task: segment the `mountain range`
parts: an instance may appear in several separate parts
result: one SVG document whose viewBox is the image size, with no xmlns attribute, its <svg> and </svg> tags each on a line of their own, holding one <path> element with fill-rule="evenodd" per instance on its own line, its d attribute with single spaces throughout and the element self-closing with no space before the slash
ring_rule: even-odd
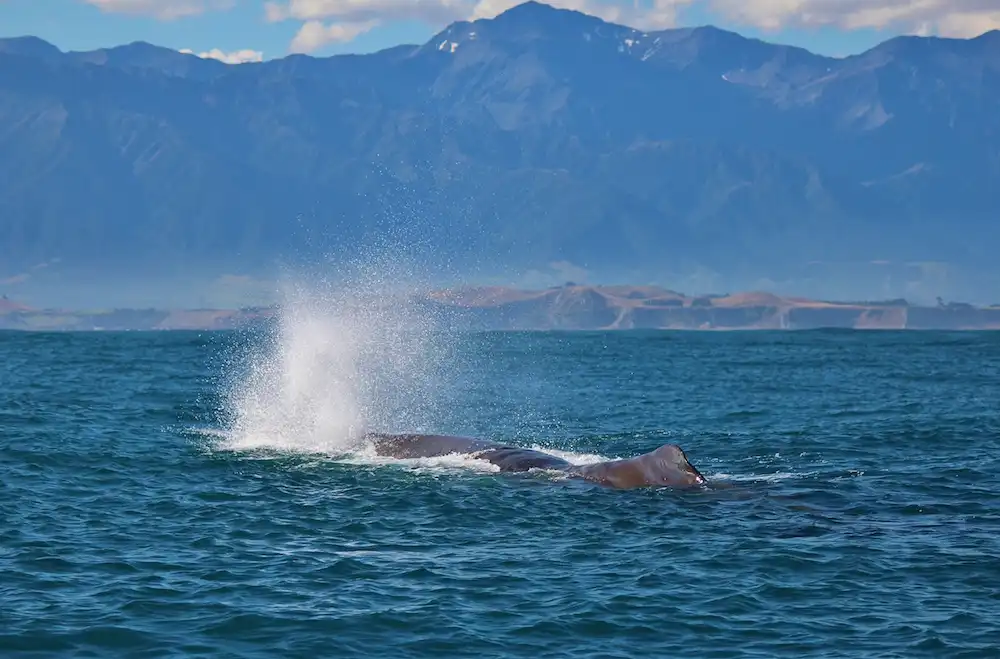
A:
<svg viewBox="0 0 1000 659">
<path fill-rule="evenodd" d="M 282 264 L 354 257 L 366 248 L 399 247 L 432 278 L 511 281 L 529 271 L 559 278 L 567 270 L 593 281 L 654 282 L 684 288 L 798 287 L 801 294 L 841 297 L 878 296 L 996 298 L 1000 225 L 1000 31 L 969 40 L 898 36 L 854 57 L 831 58 L 709 27 L 646 32 L 529 1 L 489 20 L 453 23 L 425 44 L 400 46 L 372 54 L 316 58 L 300 55 L 234 66 L 140 42 L 91 52 L 64 52 L 34 36 L 0 40 L 0 289 L 47 285 L 67 295 L 87 281 L 104 290 L 149 281 L 203 283 L 224 276 L 266 277 Z"/>
</svg>

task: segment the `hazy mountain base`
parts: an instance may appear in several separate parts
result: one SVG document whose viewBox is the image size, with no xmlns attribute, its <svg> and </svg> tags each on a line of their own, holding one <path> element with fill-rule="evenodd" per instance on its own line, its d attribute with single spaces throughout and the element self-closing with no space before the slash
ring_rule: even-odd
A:
<svg viewBox="0 0 1000 659">
<path fill-rule="evenodd" d="M 404 248 L 396 252 L 377 252 L 372 256 L 352 254 L 353 261 L 405 263 L 404 272 L 389 272 L 385 276 L 399 286 L 424 290 L 486 286 L 540 291 L 570 282 L 601 287 L 615 281 L 631 281 L 667 289 L 691 291 L 694 296 L 729 290 L 766 290 L 783 297 L 844 300 L 879 300 L 904 298 L 914 305 L 936 306 L 937 298 L 958 299 L 985 306 L 1000 300 L 996 277 L 980 272 L 978 276 L 945 263 L 815 262 L 796 268 L 774 266 L 769 277 L 755 277 L 750 273 L 723 273 L 682 263 L 662 263 L 663 277 L 645 277 L 637 268 L 621 267 L 606 277 L 568 260 L 494 275 L 474 271 L 471 277 L 451 273 L 452 264 L 435 260 L 431 254 L 415 260 L 410 249 Z M 280 304 L 283 288 L 289 277 L 302 281 L 330 281 L 344 276 L 344 262 L 318 262 L 313 267 L 273 270 L 265 276 L 226 274 L 212 275 L 191 270 L 160 278 L 140 271 L 113 277 L 66 267 L 63 263 L 44 264 L 18 277 L 0 278 L 0 293 L 34 308 L 57 308 L 75 311 L 90 309 L 232 309 Z"/>
<path fill-rule="evenodd" d="M 983 330 L 1000 328 L 1000 307 L 981 307 L 960 303 L 942 303 L 934 307 L 909 305 L 904 299 L 879 302 L 830 302 L 785 298 L 766 293 L 692 297 L 657 287 L 605 287 L 568 286 L 539 291 L 528 291 L 496 287 L 447 290 L 398 301 L 419 313 L 436 320 L 442 328 L 464 330 L 596 330 L 617 329 L 734 330 L 793 330 L 825 328 Z M 243 328 L 272 322 L 281 311 L 276 307 L 229 310 L 115 310 L 80 312 L 29 309 L 8 301 L 0 307 L 0 329 L 51 331 L 130 330 L 217 330 Z"/>
<path fill-rule="evenodd" d="M 706 27 L 644 33 L 572 12 L 527 3 L 488 21 L 453 24 L 425 45 L 400 47 L 370 55 L 319 59 L 299 56 L 233 67 L 141 43 L 88 53 L 64 53 L 37 39 L 0 40 L 0 155 L 0 282 L 38 275 L 33 269 L 61 258 L 69 291 L 83 274 L 104 281 L 171 281 L 182 275 L 267 277 L 271 265 L 331 251 L 343 253 L 383 236 L 419 247 L 426 261 L 471 279 L 568 263 L 589 273 L 588 281 L 652 281 L 689 290 L 734 290 L 780 283 L 805 295 L 912 295 L 905 282 L 857 269 L 855 263 L 934 263 L 950 272 L 947 280 L 920 281 L 924 298 L 942 295 L 993 301 L 1000 227 L 1000 31 L 969 40 L 899 37 L 855 57 L 836 60 Z M 811 262 L 831 264 L 826 276 L 810 279 Z M 713 285 L 693 286 L 686 281 L 708 276 Z"/>
</svg>

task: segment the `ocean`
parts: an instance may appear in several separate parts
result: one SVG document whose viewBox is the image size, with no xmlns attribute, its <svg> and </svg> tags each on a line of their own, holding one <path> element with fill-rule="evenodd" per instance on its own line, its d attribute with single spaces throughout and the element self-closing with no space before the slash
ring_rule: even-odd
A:
<svg viewBox="0 0 1000 659">
<path fill-rule="evenodd" d="M 0 333 L 0 657 L 605 657 L 998 657 L 1000 649 L 1000 333 L 876 332 L 568 332 L 448 334 L 411 323 L 374 324 L 315 314 L 289 318 L 278 332 Z M 577 462 L 635 455 L 675 441 L 710 480 L 727 487 L 619 491 L 549 473 L 499 474 L 488 464 L 458 456 L 419 460 L 381 459 L 344 441 L 361 428 L 461 433 L 543 448 Z"/>
</svg>

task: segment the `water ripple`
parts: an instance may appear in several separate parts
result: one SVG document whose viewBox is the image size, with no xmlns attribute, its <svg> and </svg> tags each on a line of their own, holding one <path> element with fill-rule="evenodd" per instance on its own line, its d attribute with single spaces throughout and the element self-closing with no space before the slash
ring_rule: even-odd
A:
<svg viewBox="0 0 1000 659">
<path fill-rule="evenodd" d="M 578 455 L 631 455 L 669 441 L 680 442 L 703 471 L 728 486 L 699 491 L 613 491 L 544 473 L 503 476 L 462 463 L 382 463 L 310 451 L 230 449 L 222 442 L 217 342 L 189 334 L 2 335 L 0 367 L 0 653 L 5 656 L 146 657 L 394 656 L 617 657 L 695 655 L 709 657 L 989 657 L 1000 647 L 1000 494 L 994 477 L 1000 467 L 1000 338 L 993 334 L 819 333 L 789 335 L 622 334 L 478 335 L 456 349 L 456 359 L 477 365 L 440 393 L 457 415 L 443 417 L 439 430 L 513 438 Z"/>
</svg>

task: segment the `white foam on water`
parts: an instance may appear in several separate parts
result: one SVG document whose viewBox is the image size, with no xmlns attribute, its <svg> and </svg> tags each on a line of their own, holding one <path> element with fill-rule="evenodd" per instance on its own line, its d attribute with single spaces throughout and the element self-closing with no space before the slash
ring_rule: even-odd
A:
<svg viewBox="0 0 1000 659">
<path fill-rule="evenodd" d="M 427 473 L 471 472 L 490 473 L 499 472 L 499 467 L 486 460 L 476 458 L 470 455 L 457 453 L 433 457 L 411 458 L 394 458 L 376 454 L 372 446 L 366 444 L 358 447 L 354 452 L 342 458 L 338 461 L 347 464 L 403 467 L 416 472 Z"/>
<path fill-rule="evenodd" d="M 569 452 L 538 445 L 533 445 L 528 448 L 552 455 L 562 459 L 574 465 L 586 465 L 616 459 L 596 454 Z"/>
<path fill-rule="evenodd" d="M 721 473 L 705 474 L 706 478 L 739 482 L 777 482 L 790 479 L 805 478 L 815 475 L 815 472 L 794 473 L 792 472 L 780 472 L 769 474 L 733 474 Z"/>
<path fill-rule="evenodd" d="M 338 461 L 349 464 L 368 465 L 390 465 L 403 467 L 420 472 L 443 472 L 468 471 L 484 473 L 498 473 L 500 468 L 487 460 L 478 458 L 472 455 L 457 453 L 427 458 L 395 458 L 377 455 L 370 445 L 364 445 Z M 546 447 L 535 445 L 529 448 L 561 458 L 575 465 L 592 464 L 609 459 L 599 455 L 561 451 Z M 561 476 L 566 475 L 558 470 L 539 469 L 534 471 L 552 472 Z"/>
</svg>

